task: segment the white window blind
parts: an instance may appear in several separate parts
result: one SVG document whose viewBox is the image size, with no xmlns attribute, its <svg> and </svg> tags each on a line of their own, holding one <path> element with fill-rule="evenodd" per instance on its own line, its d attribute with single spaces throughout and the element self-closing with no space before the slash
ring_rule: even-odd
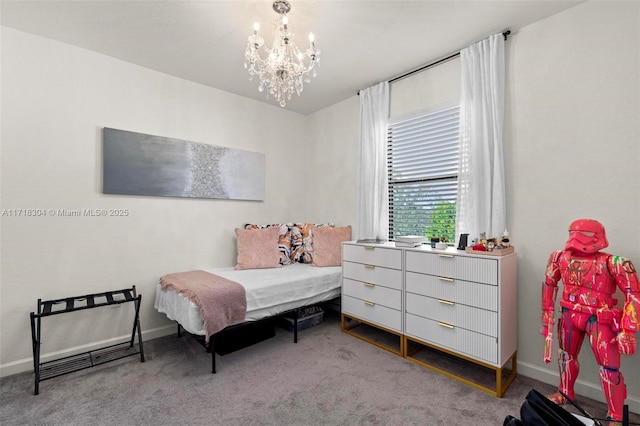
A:
<svg viewBox="0 0 640 426">
<path fill-rule="evenodd" d="M 396 236 L 413 235 L 425 236 L 428 238 L 444 236 L 450 244 L 455 240 L 455 232 L 457 181 L 459 154 L 459 105 L 433 111 L 426 111 L 390 120 L 388 131 L 388 144 L 389 228 L 389 239 L 393 240 Z"/>
</svg>

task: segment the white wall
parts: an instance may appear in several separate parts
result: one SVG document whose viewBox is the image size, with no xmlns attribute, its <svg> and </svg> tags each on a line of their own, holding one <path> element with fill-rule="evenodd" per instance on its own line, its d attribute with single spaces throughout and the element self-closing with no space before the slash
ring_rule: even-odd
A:
<svg viewBox="0 0 640 426">
<path fill-rule="evenodd" d="M 2 375 L 32 369 L 29 312 L 34 311 L 38 297 L 44 300 L 136 286 L 142 297 L 141 321 L 146 338 L 175 332 L 175 326 L 153 308 L 155 286 L 160 276 L 168 272 L 233 265 L 235 261 L 235 229 L 247 222 L 259 223 L 308 220 L 306 197 L 296 195 L 295 189 L 306 186 L 301 178 L 306 167 L 305 116 L 172 77 L 82 49 L 2 27 L 1 209 L 129 209 L 128 217 L 1 217 L 1 257 L 2 261 L 0 299 L 0 371 Z M 105 195 L 101 193 L 102 160 L 101 147 L 103 126 L 264 153 L 266 158 L 266 193 L 264 202 Z M 54 351 L 66 356 L 68 348 L 94 346 L 108 339 L 130 334 L 131 304 L 113 309 L 93 310 L 43 319 L 43 360 Z M 317 220 L 334 221 L 330 213 Z"/>
<path fill-rule="evenodd" d="M 565 245 L 568 223 L 577 218 L 588 217 L 600 220 L 606 227 L 610 243 L 609 252 L 627 257 L 640 268 L 640 92 L 639 88 L 640 66 L 638 56 L 640 52 L 640 4 L 635 2 L 589 2 L 513 33 L 506 44 L 507 80 L 505 151 L 508 205 L 508 226 L 518 254 L 518 335 L 518 372 L 557 386 L 557 362 L 545 365 L 542 360 L 542 337 L 539 333 L 541 312 L 540 303 L 541 285 L 550 252 Z M 351 135 L 334 143 L 319 137 L 315 151 L 320 153 L 323 145 L 334 146 L 339 143 L 358 142 L 349 119 L 359 120 L 357 96 L 352 104 L 344 102 L 309 117 L 314 129 L 331 129 L 330 134 Z M 586 343 L 580 355 L 582 369 L 576 389 L 579 394 L 603 401 L 597 366 Z M 403 97 L 403 104 L 427 95 L 439 99 L 443 88 L 433 84 L 428 70 L 413 82 L 401 81 L 393 85 L 394 94 Z M 627 402 L 633 412 L 640 412 L 640 352 L 633 356 L 623 356 L 622 368 L 628 388 Z M 331 175 L 318 170 L 310 186 L 336 188 L 340 182 Z M 346 167 L 357 161 L 357 149 L 346 145 L 342 155 L 355 155 L 347 160 L 331 150 L 331 156 Z M 341 200 L 356 200 L 354 176 L 354 181 L 342 186 Z M 332 193 L 328 191 L 310 203 L 325 206 L 330 205 Z M 391 108 L 398 114 L 409 112 Z M 412 88 L 403 87 L 415 83 Z"/>
<path fill-rule="evenodd" d="M 336 226 L 351 225 L 353 233 L 357 228 L 356 224 L 357 198 L 354 191 L 358 181 L 358 145 L 360 128 L 359 105 L 359 97 L 355 96 L 309 116 L 307 122 L 307 141 L 310 145 L 307 156 L 304 178 L 308 205 L 313 206 L 310 214 L 316 223 L 328 217 L 334 217 Z"/>
<path fill-rule="evenodd" d="M 247 221 L 296 220 L 301 216 L 342 225 L 355 224 L 359 111 L 357 96 L 304 117 L 50 41 L 2 29 L 2 208 L 129 208 L 133 214 L 127 219 L 2 218 L 1 359 L 2 374 L 30 369 L 28 313 L 35 308 L 35 299 L 137 284 L 144 294 L 143 327 L 150 336 L 169 323 L 152 310 L 153 286 L 159 276 L 168 271 L 233 263 L 233 228 Z M 507 41 L 507 123 L 505 154 L 508 184 L 508 224 L 519 256 L 518 372 L 556 385 L 556 365 L 542 363 L 542 337 L 538 334 L 540 317 L 540 287 L 549 253 L 565 244 L 567 225 L 577 217 L 594 217 L 606 225 L 612 253 L 625 256 L 640 266 L 640 165 L 639 3 L 589 2 L 518 31 Z M 263 152 L 267 159 L 267 195 L 265 203 L 107 196 L 100 194 L 100 127 L 107 126 Z M 587 346 L 581 352 L 582 369 L 578 393 L 602 400 L 597 370 Z M 632 412 L 640 412 L 640 354 L 622 358 Z M 86 342 L 104 339 L 120 312 L 114 313 Z M 291 181 L 305 194 L 291 198 Z M 70 343 L 80 345 L 80 336 L 73 335 Z M 255 127 L 241 125 L 248 116 Z M 69 342 L 52 342 L 62 348 Z M 52 325 L 46 332 L 59 333 Z"/>
<path fill-rule="evenodd" d="M 567 227 L 572 220 L 583 217 L 598 219 L 606 228 L 610 246 L 606 251 L 629 258 L 640 268 L 640 62 L 640 2 L 588 2 L 514 33 L 510 40 L 508 74 L 509 91 L 508 118 L 508 212 L 510 230 L 519 254 L 519 331 L 518 360 L 520 373 L 556 384 L 557 362 L 546 365 L 542 362 L 542 339 L 537 334 L 540 322 L 540 293 L 547 258 L 552 251 L 563 247 L 567 237 Z M 597 366 L 586 342 L 580 355 L 581 369 L 578 390 L 583 394 L 602 399 Z M 628 388 L 628 403 L 633 411 L 640 412 L 640 352 L 631 357 L 623 356 L 622 368 Z"/>
<path fill-rule="evenodd" d="M 395 118 L 423 110 L 435 110 L 455 105 L 460 102 L 461 84 L 461 61 L 459 56 L 394 82 L 390 86 L 390 117 Z"/>
</svg>

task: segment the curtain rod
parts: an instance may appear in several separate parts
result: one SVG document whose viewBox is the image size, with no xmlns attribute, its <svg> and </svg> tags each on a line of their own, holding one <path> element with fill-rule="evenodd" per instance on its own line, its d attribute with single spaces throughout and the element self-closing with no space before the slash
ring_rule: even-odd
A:
<svg viewBox="0 0 640 426">
<path fill-rule="evenodd" d="M 414 74 L 420 72 L 429 68 L 460 56 L 460 50 L 459 52 L 454 53 L 430 63 L 413 70 L 392 78 L 388 79 L 388 83 L 392 83 Z M 509 29 L 501 33 L 506 41 L 511 32 Z M 358 95 L 361 93 L 358 91 Z"/>
<path fill-rule="evenodd" d="M 435 61 L 429 64 L 425 65 L 413 70 L 392 78 L 387 81 L 392 84 L 395 81 L 402 79 L 411 75 L 417 73 L 434 66 L 460 56 L 460 51 L 452 54 L 448 56 Z M 510 30 L 505 30 L 507 31 L 502 32 L 505 41 L 507 40 L 508 36 L 511 32 Z"/>
</svg>

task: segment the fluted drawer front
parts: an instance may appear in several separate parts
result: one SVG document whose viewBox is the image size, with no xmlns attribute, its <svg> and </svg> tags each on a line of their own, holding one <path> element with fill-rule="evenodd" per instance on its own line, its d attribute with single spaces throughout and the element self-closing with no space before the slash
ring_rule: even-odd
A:
<svg viewBox="0 0 640 426">
<path fill-rule="evenodd" d="M 402 286 L 402 270 L 351 262 L 346 260 L 343 263 L 343 277 L 363 282 L 370 283 L 401 290 Z"/>
<path fill-rule="evenodd" d="M 345 278 L 343 281 L 343 294 L 359 299 L 375 303 L 377 305 L 382 305 L 397 310 L 401 310 L 401 302 L 402 298 L 400 290 L 392 289 L 382 286 L 353 280 Z"/>
<path fill-rule="evenodd" d="M 412 272 L 406 272 L 405 292 L 418 294 L 438 299 L 443 299 L 458 303 L 493 311 L 497 311 L 498 287 L 486 284 L 482 284 L 456 279 L 450 280 L 440 277 Z"/>
<path fill-rule="evenodd" d="M 458 352 L 471 357 L 495 364 L 497 361 L 497 349 L 496 338 L 467 330 L 460 327 L 449 328 L 444 324 L 440 324 L 436 321 L 417 316 L 410 314 L 406 314 L 405 333 L 407 336 L 416 338 L 427 343 L 431 343 L 442 348 Z"/>
<path fill-rule="evenodd" d="M 429 253 L 407 250 L 405 256 L 406 272 L 416 272 L 451 278 L 484 283 L 493 285 L 497 285 L 498 281 L 498 260 L 447 254 Z"/>
<path fill-rule="evenodd" d="M 402 316 L 401 311 L 389 308 L 381 305 L 368 303 L 362 300 L 343 294 L 342 297 L 342 312 L 389 329 L 400 332 L 402 331 Z"/>
<path fill-rule="evenodd" d="M 407 313 L 442 322 L 472 331 L 495 337 L 497 337 L 497 313 L 495 312 L 476 308 L 442 299 L 436 299 L 418 295 L 408 294 L 406 301 L 406 309 Z"/>
<path fill-rule="evenodd" d="M 348 244 L 343 244 L 343 259 L 348 261 L 402 270 L 402 251 L 397 249 L 374 246 L 354 245 Z"/>
</svg>

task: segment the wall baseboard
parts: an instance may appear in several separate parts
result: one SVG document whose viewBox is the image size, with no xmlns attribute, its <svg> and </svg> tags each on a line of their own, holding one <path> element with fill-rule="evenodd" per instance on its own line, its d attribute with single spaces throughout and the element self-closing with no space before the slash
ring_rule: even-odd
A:
<svg viewBox="0 0 640 426">
<path fill-rule="evenodd" d="M 70 348 L 60 351 L 53 352 L 41 355 L 41 363 L 94 350 L 122 342 L 127 342 L 130 338 L 129 334 L 109 339 L 80 346 Z M 25 372 L 33 372 L 33 357 L 27 358 L 0 365 L 0 377 L 4 377 Z M 178 332 L 175 324 L 171 325 L 148 330 L 142 332 L 143 345 L 147 341 L 173 334 Z"/>
<path fill-rule="evenodd" d="M 517 366 L 518 374 L 529 377 L 554 386 L 558 386 L 558 375 L 546 369 L 543 369 L 533 364 L 518 361 Z M 601 402 L 606 403 L 600 383 L 587 382 L 577 379 L 575 386 L 575 390 L 576 394 Z M 629 395 L 625 401 L 631 412 L 640 414 L 640 397 L 633 395 Z"/>
</svg>

